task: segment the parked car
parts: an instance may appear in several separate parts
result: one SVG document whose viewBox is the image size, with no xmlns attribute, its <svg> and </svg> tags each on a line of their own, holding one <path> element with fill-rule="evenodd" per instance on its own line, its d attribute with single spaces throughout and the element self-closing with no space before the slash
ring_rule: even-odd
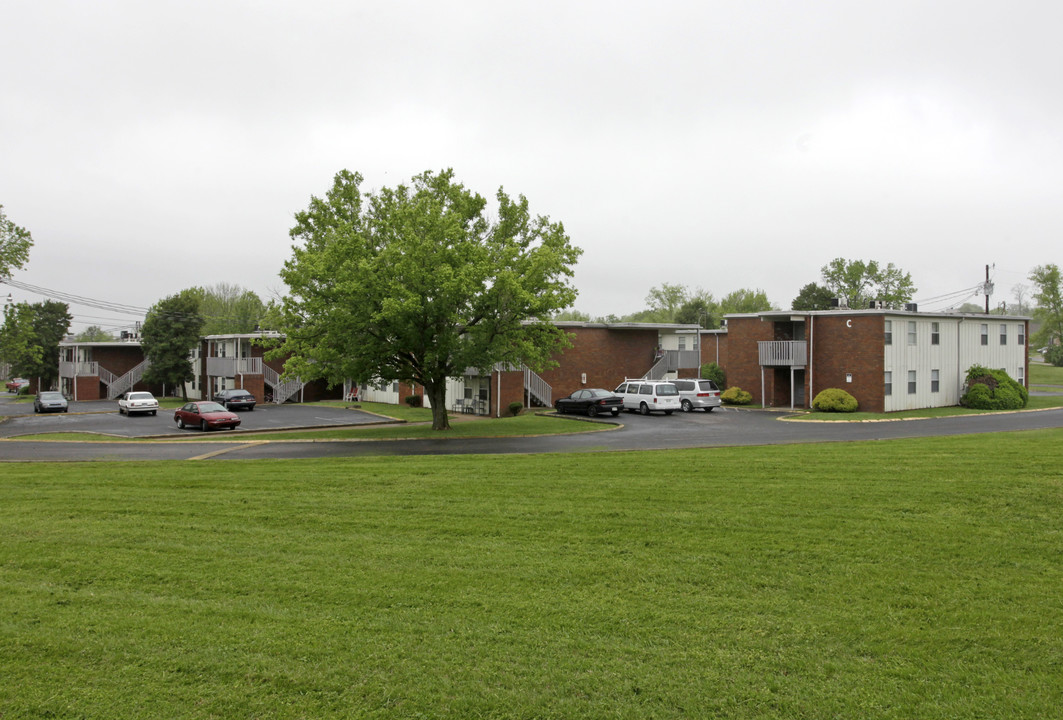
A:
<svg viewBox="0 0 1063 720">
<path fill-rule="evenodd" d="M 174 419 L 178 428 L 197 427 L 204 431 L 217 428 L 234 429 L 240 425 L 241 421 L 238 415 L 228 410 L 217 402 L 209 401 L 192 401 L 175 411 Z"/>
<path fill-rule="evenodd" d="M 682 409 L 687 413 L 700 408 L 708 412 L 721 405 L 720 388 L 710 379 L 678 379 L 672 381 L 679 392 Z"/>
<path fill-rule="evenodd" d="M 226 409 L 231 410 L 237 409 L 244 410 L 253 411 L 256 403 L 256 398 L 251 393 L 246 390 L 240 389 L 229 389 L 220 391 L 213 396 L 213 401 L 223 405 Z"/>
<path fill-rule="evenodd" d="M 65 397 L 61 392 L 55 391 L 46 391 L 37 394 L 34 399 L 34 413 L 51 412 L 68 412 L 68 403 Z"/>
<path fill-rule="evenodd" d="M 150 392 L 142 391 L 130 391 L 120 396 L 118 403 L 119 414 L 126 414 L 128 417 L 135 413 L 146 413 L 153 416 L 157 414 L 159 403 Z"/>
<path fill-rule="evenodd" d="M 7 391 L 11 393 L 17 393 L 24 387 L 30 385 L 29 380 L 22 378 L 13 378 L 6 383 Z"/>
<path fill-rule="evenodd" d="M 623 406 L 623 400 L 620 396 L 603 389 L 594 388 L 577 390 L 568 397 L 558 399 L 555 403 L 555 408 L 559 414 L 570 413 L 586 413 L 589 417 L 594 417 L 601 413 L 609 412 L 614 416 L 618 415 Z"/>
<path fill-rule="evenodd" d="M 653 381 L 641 379 L 625 380 L 614 392 L 622 398 L 624 410 L 637 411 L 644 415 L 657 411 L 661 411 L 666 415 L 670 415 L 676 410 L 681 409 L 681 404 L 678 389 L 671 381 Z"/>
</svg>

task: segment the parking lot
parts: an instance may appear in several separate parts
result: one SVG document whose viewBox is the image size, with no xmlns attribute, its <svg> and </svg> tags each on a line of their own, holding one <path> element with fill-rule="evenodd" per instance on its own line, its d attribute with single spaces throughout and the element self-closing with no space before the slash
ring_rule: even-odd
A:
<svg viewBox="0 0 1063 720">
<path fill-rule="evenodd" d="M 160 409 L 155 416 L 143 414 L 128 416 L 118 414 L 116 401 L 70 402 L 68 413 L 51 413 L 35 415 L 31 404 L 22 402 L 14 403 L 14 396 L 0 397 L 0 416 L 6 416 L 6 420 L 0 423 L 0 437 L 13 437 L 46 433 L 96 433 L 127 438 L 143 438 L 177 436 L 184 437 L 203 434 L 198 430 L 177 428 L 173 418 L 173 409 Z M 385 418 L 358 410 L 321 406 L 288 404 L 259 406 L 253 411 L 237 412 L 241 419 L 240 429 L 225 433 L 234 434 L 250 431 L 277 430 L 291 428 L 357 425 L 385 422 Z"/>
</svg>

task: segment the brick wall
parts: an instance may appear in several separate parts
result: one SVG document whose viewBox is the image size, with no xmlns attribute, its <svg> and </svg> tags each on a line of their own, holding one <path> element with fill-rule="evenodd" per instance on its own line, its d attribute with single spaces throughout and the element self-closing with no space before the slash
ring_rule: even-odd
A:
<svg viewBox="0 0 1063 720">
<path fill-rule="evenodd" d="M 811 332 L 812 372 L 812 394 L 828 388 L 841 388 L 856 397 L 861 411 L 884 412 L 884 317 L 880 315 L 854 316 L 815 316 Z M 846 375 L 852 373 L 852 383 L 846 381 Z"/>
<path fill-rule="evenodd" d="M 757 318 L 737 317 L 728 318 L 728 332 L 726 362 L 720 362 L 726 374 L 728 387 L 736 386 L 752 394 L 754 404 L 764 404 L 761 394 L 761 373 L 758 342 L 775 340 L 774 323 Z M 764 372 L 764 392 L 768 398 L 774 398 L 776 393 L 775 372 Z M 785 405 L 789 406 L 788 398 Z"/>
</svg>

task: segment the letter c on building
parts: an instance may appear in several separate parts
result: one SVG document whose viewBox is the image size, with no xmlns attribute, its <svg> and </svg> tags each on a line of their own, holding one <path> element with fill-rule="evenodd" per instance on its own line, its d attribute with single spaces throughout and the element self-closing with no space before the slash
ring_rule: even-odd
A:
<svg viewBox="0 0 1063 720">
<path fill-rule="evenodd" d="M 852 327 L 851 320 L 852 319 L 847 319 L 846 323 L 847 327 L 851 328 Z"/>
</svg>

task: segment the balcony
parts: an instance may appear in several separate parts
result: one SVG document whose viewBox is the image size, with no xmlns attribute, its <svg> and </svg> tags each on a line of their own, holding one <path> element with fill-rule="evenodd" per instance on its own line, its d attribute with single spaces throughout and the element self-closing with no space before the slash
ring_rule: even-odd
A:
<svg viewBox="0 0 1063 720">
<path fill-rule="evenodd" d="M 206 362 L 207 376 L 235 378 L 238 374 L 261 375 L 263 371 L 262 357 L 246 358 L 207 357 Z"/>
<path fill-rule="evenodd" d="M 807 341 L 763 341 L 758 343 L 759 353 L 759 365 L 766 366 L 803 367 L 807 366 Z"/>
</svg>

